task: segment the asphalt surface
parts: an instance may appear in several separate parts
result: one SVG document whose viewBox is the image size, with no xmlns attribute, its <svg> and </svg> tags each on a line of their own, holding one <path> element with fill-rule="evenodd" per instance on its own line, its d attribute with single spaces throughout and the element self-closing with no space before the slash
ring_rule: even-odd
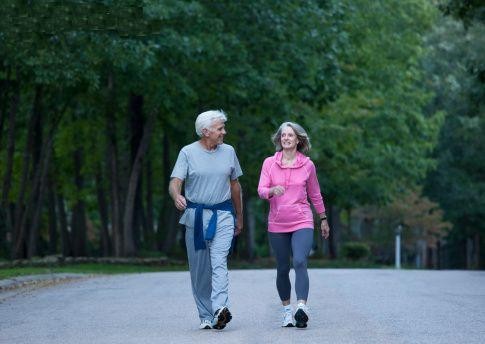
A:
<svg viewBox="0 0 485 344">
<path fill-rule="evenodd" d="M 310 320 L 308 329 L 280 328 L 280 306 L 275 287 L 275 270 L 230 270 L 230 308 L 234 318 L 224 330 L 198 330 L 199 322 L 191 292 L 188 272 L 169 272 L 90 277 L 28 290 L 18 289 L 7 297 L 0 298 L 0 344 L 96 343 L 109 344 L 132 343 L 178 343 L 225 343 L 387 343 L 485 343 L 485 271 L 441 271 L 310 269 Z M 0 296 L 7 291 L 0 290 Z"/>
</svg>

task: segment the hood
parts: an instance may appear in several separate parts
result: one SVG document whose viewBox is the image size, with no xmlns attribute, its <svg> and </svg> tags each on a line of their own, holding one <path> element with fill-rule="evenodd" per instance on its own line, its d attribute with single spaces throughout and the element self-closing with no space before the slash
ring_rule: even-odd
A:
<svg viewBox="0 0 485 344">
<path fill-rule="evenodd" d="M 310 159 L 310 158 L 301 153 L 297 151 L 296 155 L 297 153 L 296 161 L 293 166 L 288 167 L 287 165 L 283 167 L 281 162 L 282 158 L 282 151 L 281 151 L 274 153 L 274 159 L 276 164 L 281 168 L 289 168 L 293 169 L 295 168 L 299 168 L 306 164 Z"/>
</svg>

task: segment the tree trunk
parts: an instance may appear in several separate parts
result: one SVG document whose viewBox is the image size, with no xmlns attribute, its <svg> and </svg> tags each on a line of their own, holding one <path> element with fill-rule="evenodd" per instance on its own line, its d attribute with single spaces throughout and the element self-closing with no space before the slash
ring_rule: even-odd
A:
<svg viewBox="0 0 485 344">
<path fill-rule="evenodd" d="M 15 150 L 15 135 L 16 117 L 20 100 L 20 88 L 18 84 L 16 84 L 14 94 L 11 100 L 9 115 L 8 126 L 8 137 L 7 152 L 5 173 L 4 178 L 2 192 L 2 205 L 5 207 L 8 202 L 8 197 L 11 185 L 12 179 L 13 162 L 13 158 Z"/>
<path fill-rule="evenodd" d="M 9 87 L 12 82 L 11 80 L 10 82 L 10 68 L 7 69 L 7 70 L 5 79 L 1 80 L 0 81 L 0 152 L 1 150 L 1 145 L 3 141 L 2 138 L 3 132 L 3 128 L 5 121 L 6 116 L 5 115 L 7 111 L 7 104 L 8 102 L 6 100 L 8 96 L 8 91 Z M 18 82 L 16 82 L 16 85 L 18 85 Z"/>
<path fill-rule="evenodd" d="M 441 240 L 438 239 L 437 242 L 437 248 L 436 246 L 437 254 L 437 263 L 436 268 L 439 270 L 441 270 L 442 266 L 442 253 Z"/>
<path fill-rule="evenodd" d="M 124 254 L 128 256 L 132 256 L 136 254 L 136 249 L 133 234 L 133 218 L 135 197 L 142 165 L 142 160 L 148 150 L 151 133 L 154 114 L 150 114 L 143 131 L 143 136 L 139 146 L 131 172 L 125 204 L 124 219 L 123 223 L 124 227 L 123 236 L 124 234 Z"/>
<path fill-rule="evenodd" d="M 143 106 L 144 100 L 143 96 L 131 93 L 129 102 L 130 124 L 131 135 L 130 146 L 131 150 L 130 161 L 131 166 L 134 165 L 136 157 L 143 135 L 145 120 L 143 114 Z M 146 229 L 146 223 L 145 219 L 142 195 L 143 189 L 143 173 L 140 173 L 137 183 L 133 208 L 132 236 L 134 241 L 135 251 L 137 251 L 140 246 L 140 239 L 142 232 L 141 228 Z"/>
<path fill-rule="evenodd" d="M 24 214 L 25 224 L 30 223 L 28 227 L 28 234 L 27 257 L 29 258 L 38 255 L 38 244 L 40 215 L 42 210 L 47 176 L 52 150 L 52 146 L 55 128 L 55 123 L 53 122 L 47 137 L 46 142 L 44 142 L 44 124 L 40 101 L 37 109 L 39 113 L 34 124 L 34 135 L 32 151 L 33 161 L 34 177 L 31 189 L 31 195 Z"/>
<path fill-rule="evenodd" d="M 156 242 L 154 239 L 154 216 L 153 211 L 154 207 L 153 202 L 153 180 L 152 165 L 150 160 L 147 160 L 146 167 L 146 206 L 147 212 L 146 225 L 145 240 L 149 240 L 149 247 L 154 250 L 156 250 Z"/>
<path fill-rule="evenodd" d="M 85 205 L 83 199 L 77 199 L 73 211 L 71 226 L 72 230 L 73 256 L 77 257 L 82 256 L 86 256 L 86 243 L 87 229 L 86 222 Z M 82 168 L 83 154 L 81 148 L 77 148 L 74 153 L 74 168 L 75 180 L 74 182 L 77 195 L 81 195 L 84 187 L 84 178 L 80 172 Z"/>
<path fill-rule="evenodd" d="M 48 251 L 51 256 L 57 253 L 58 235 L 57 224 L 56 199 L 54 189 L 54 184 L 51 177 L 49 177 L 48 182 L 48 211 L 49 233 L 49 238 Z"/>
<path fill-rule="evenodd" d="M 1 150 L 2 144 L 3 140 L 2 140 L 4 124 L 5 123 L 6 103 L 7 103 L 5 100 L 6 96 L 5 85 L 6 81 L 4 80 L 0 80 L 0 152 Z"/>
<path fill-rule="evenodd" d="M 114 245 L 114 255 L 118 257 L 122 255 L 123 241 L 120 218 L 121 211 L 120 208 L 120 199 L 118 181 L 118 162 L 117 153 L 116 142 L 109 142 L 109 153 L 110 173 L 111 195 L 110 199 L 111 207 L 111 211 L 112 233 Z"/>
<path fill-rule="evenodd" d="M 159 230 L 163 231 L 162 241 L 162 245 L 161 249 L 165 254 L 169 254 L 173 247 L 175 243 L 177 235 L 178 223 L 177 219 L 178 219 L 180 214 L 178 210 L 174 206 L 170 205 L 162 209 L 164 216 L 161 216 L 161 220 L 159 226 Z"/>
<path fill-rule="evenodd" d="M 246 200 L 244 207 L 246 216 L 245 227 L 247 242 L 247 254 L 249 261 L 253 261 L 254 257 L 255 247 L 255 217 L 252 198 L 248 196 L 249 197 L 244 197 Z"/>
<path fill-rule="evenodd" d="M 11 102 L 8 121 L 8 139 L 5 172 L 3 182 L 1 205 L 4 213 L 4 233 L 0 232 L 1 237 L 0 242 L 5 239 L 6 244 L 5 245 L 6 249 L 11 243 L 6 238 L 11 237 L 13 230 L 12 215 L 10 207 L 9 195 L 12 182 L 13 164 L 13 160 L 15 149 L 15 137 L 16 117 L 20 100 L 20 88 L 18 83 L 15 83 L 14 92 Z M 0 130 L 1 133 L 4 130 Z M 9 250 L 12 250 L 11 246 Z"/>
<path fill-rule="evenodd" d="M 339 208 L 334 206 L 330 206 L 329 209 L 330 211 L 328 215 L 330 222 L 330 227 L 331 227 L 329 239 L 329 254 L 331 259 L 336 259 L 338 256 L 338 246 L 340 239 L 341 224 L 340 217 L 340 212 Z"/>
<path fill-rule="evenodd" d="M 135 197 L 133 207 L 133 218 L 132 227 L 135 250 L 136 252 L 139 249 L 142 241 L 144 240 L 143 235 L 145 231 L 146 225 L 146 221 L 145 217 L 142 197 L 143 189 L 143 174 L 141 170 L 144 167 L 141 167 L 138 179 L 135 193 Z"/>
<path fill-rule="evenodd" d="M 52 147 L 53 137 L 50 137 L 45 145 L 42 146 L 42 150 L 40 156 L 40 161 L 37 167 L 39 178 L 36 177 L 34 186 L 32 190 L 35 191 L 35 196 L 32 203 L 33 212 L 29 234 L 28 259 L 38 254 L 37 253 L 37 249 L 40 214 L 42 209 L 43 201 L 45 194 L 45 189 L 48 170 L 52 151 Z"/>
<path fill-rule="evenodd" d="M 102 256 L 110 256 L 111 252 L 111 245 L 109 233 L 108 205 L 107 204 L 104 187 L 103 187 L 101 167 L 98 164 L 98 168 L 96 174 L 96 185 L 97 197 L 101 222 L 100 245 L 100 249 Z"/>
<path fill-rule="evenodd" d="M 474 236 L 474 247 L 475 245 L 474 252 L 474 268 L 476 269 L 480 269 L 481 264 L 480 259 L 480 241 L 481 243 L 480 236 L 480 235 L 477 231 Z"/>
<path fill-rule="evenodd" d="M 25 240 L 26 230 L 25 226 L 27 222 L 27 218 L 24 213 L 27 209 L 24 205 L 24 200 L 26 195 L 29 175 L 31 169 L 30 159 L 31 161 L 31 152 L 33 152 L 34 135 L 33 134 L 35 127 L 39 121 L 41 115 L 40 112 L 40 104 L 42 96 L 42 85 L 36 85 L 35 93 L 31 119 L 28 123 L 27 138 L 27 143 L 25 146 L 23 157 L 23 170 L 20 181 L 20 187 L 15 208 L 14 225 L 13 235 L 14 241 L 14 248 L 12 251 L 13 258 L 20 258 L 24 257 L 25 251 Z"/>
<path fill-rule="evenodd" d="M 71 242 L 70 234 L 68 230 L 67 218 L 65 208 L 63 195 L 59 194 L 57 196 L 57 207 L 59 215 L 59 219 L 61 238 L 61 251 L 63 257 L 68 257 L 72 255 Z"/>
<path fill-rule="evenodd" d="M 118 257 L 122 255 L 123 247 L 123 241 L 120 217 L 121 216 L 120 197 L 119 180 L 117 143 L 116 132 L 115 107 L 115 99 L 113 77 L 112 71 L 108 76 L 107 86 L 108 94 L 108 100 L 106 110 L 106 135 L 108 144 L 107 151 L 109 165 L 110 183 L 110 205 L 111 211 L 112 231 L 114 255 Z"/>
<path fill-rule="evenodd" d="M 167 193 L 163 200 L 160 213 L 157 237 L 159 240 L 159 247 L 164 253 L 168 254 L 175 242 L 176 232 L 178 227 L 177 220 L 179 213 L 174 206 L 170 197 Z M 165 133 L 163 137 L 163 157 L 163 186 L 168 189 L 171 171 L 170 152 L 171 144 L 167 133 Z"/>
</svg>

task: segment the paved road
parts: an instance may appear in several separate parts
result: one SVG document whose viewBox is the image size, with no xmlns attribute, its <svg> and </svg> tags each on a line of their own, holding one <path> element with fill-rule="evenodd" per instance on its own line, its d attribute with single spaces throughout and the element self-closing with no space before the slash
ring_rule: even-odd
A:
<svg viewBox="0 0 485 344">
<path fill-rule="evenodd" d="M 231 308 L 234 318 L 223 331 L 210 330 L 204 331 L 198 330 L 198 321 L 189 284 L 188 272 L 166 272 L 96 277 L 28 291 L 4 299 L 0 303 L 0 344 L 66 344 L 89 343 L 110 344 L 131 343 L 135 344 L 154 343 L 168 344 L 241 343 L 346 343 L 410 343 L 485 343 L 485 272 L 467 271 L 344 270 L 310 270 L 310 320 L 308 329 L 280 328 L 280 308 L 276 293 L 274 270 L 236 270 L 230 272 L 230 284 Z"/>
</svg>

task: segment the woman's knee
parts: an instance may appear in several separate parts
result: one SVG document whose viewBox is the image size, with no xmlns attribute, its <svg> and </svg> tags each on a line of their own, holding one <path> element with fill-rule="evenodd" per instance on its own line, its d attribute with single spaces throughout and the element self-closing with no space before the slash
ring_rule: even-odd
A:
<svg viewBox="0 0 485 344">
<path fill-rule="evenodd" d="M 306 268 L 307 266 L 307 260 L 304 256 L 303 258 L 294 258 L 293 261 L 293 266 L 295 270 L 297 270 L 302 268 Z"/>
<path fill-rule="evenodd" d="M 283 266 L 278 266 L 277 269 L 277 274 L 280 275 L 288 275 L 290 271 L 290 267 L 289 265 L 285 265 Z"/>
</svg>

